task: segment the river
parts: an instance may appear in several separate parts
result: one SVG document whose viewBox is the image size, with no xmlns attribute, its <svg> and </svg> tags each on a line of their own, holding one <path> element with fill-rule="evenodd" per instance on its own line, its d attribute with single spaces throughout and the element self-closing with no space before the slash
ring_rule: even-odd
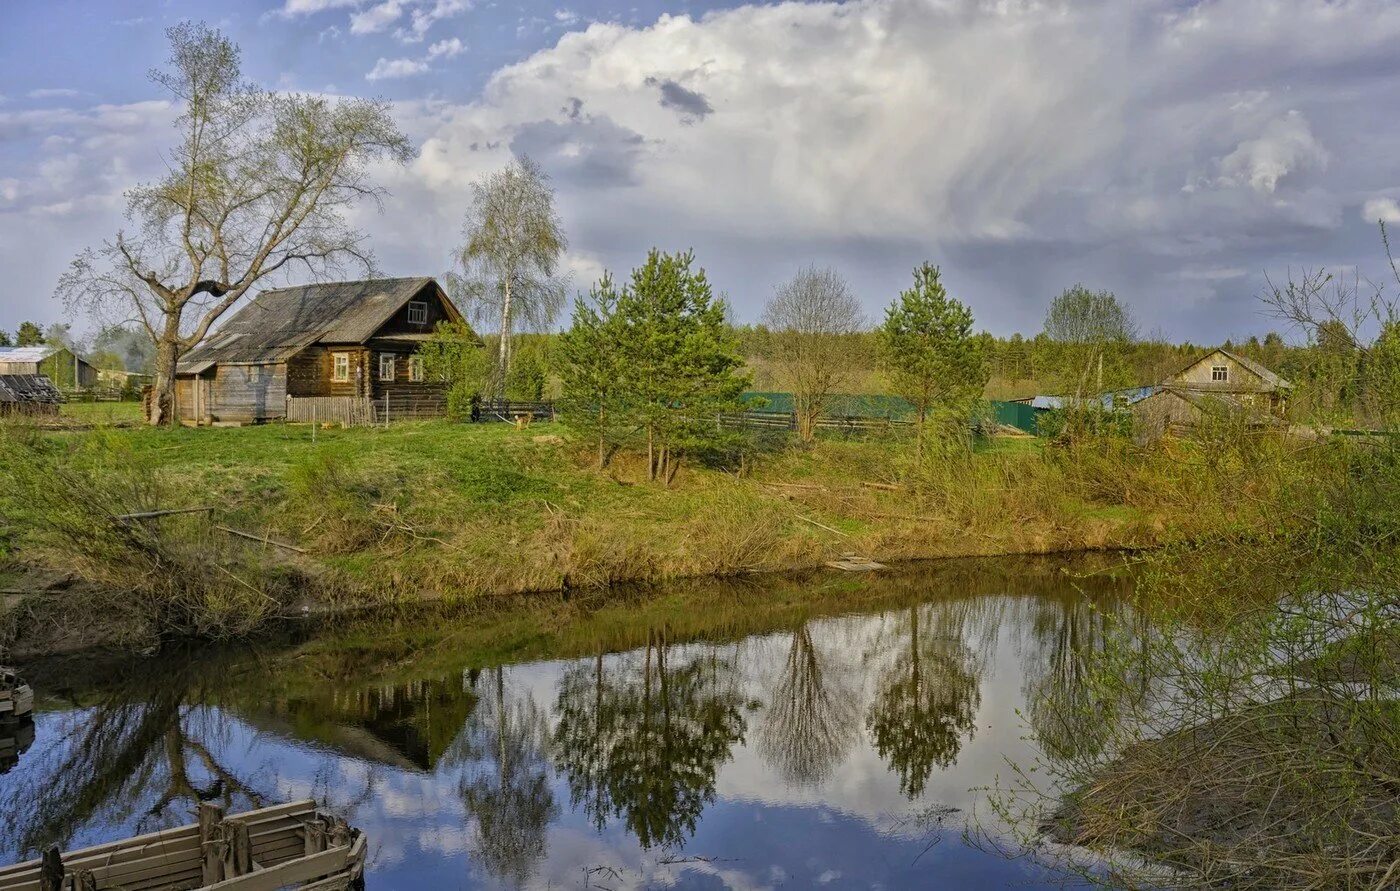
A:
<svg viewBox="0 0 1400 891">
<path fill-rule="evenodd" d="M 1079 655 L 1100 643 L 1113 616 L 1124 615 L 1132 578 L 1106 569 L 1113 560 L 1019 560 L 935 563 L 874 574 L 830 574 L 681 585 L 637 593 L 623 601 L 583 597 L 509 616 L 435 614 L 368 622 L 259 648 L 209 650 L 121 664 L 74 662 L 32 668 L 40 704 L 0 774 L 0 862 L 10 863 L 55 840 L 70 849 L 187 822 L 198 798 L 224 802 L 233 810 L 300 797 L 316 797 L 369 834 L 369 888 L 1061 888 L 1068 879 L 1059 869 L 1004 842 L 985 790 L 1009 779 L 1008 762 L 1029 766 L 1045 751 L 1065 755 L 1095 743 L 1094 723 L 1068 720 L 1080 690 Z"/>
</svg>

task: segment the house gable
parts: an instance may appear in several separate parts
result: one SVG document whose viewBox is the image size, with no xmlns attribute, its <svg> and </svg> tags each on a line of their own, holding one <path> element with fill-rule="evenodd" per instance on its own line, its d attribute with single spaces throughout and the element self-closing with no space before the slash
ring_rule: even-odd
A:
<svg viewBox="0 0 1400 891">
<path fill-rule="evenodd" d="M 1291 385 L 1277 375 L 1255 362 L 1224 349 L 1218 348 L 1195 360 L 1165 381 L 1166 385 L 1197 390 L 1211 390 L 1225 392 L 1252 392 L 1256 393 L 1273 392 L 1289 389 Z"/>
</svg>

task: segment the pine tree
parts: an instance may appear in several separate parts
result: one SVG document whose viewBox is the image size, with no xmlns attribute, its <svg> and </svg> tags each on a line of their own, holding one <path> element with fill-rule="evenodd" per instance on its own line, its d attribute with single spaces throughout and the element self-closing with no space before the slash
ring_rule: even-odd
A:
<svg viewBox="0 0 1400 891">
<path fill-rule="evenodd" d="M 42 330 L 37 323 L 30 321 L 24 321 L 19 326 L 16 336 L 16 345 L 21 347 L 41 345 L 45 342 Z"/>
<path fill-rule="evenodd" d="M 652 249 L 644 265 L 634 270 L 629 283 L 618 296 L 616 311 L 619 317 L 620 353 L 625 374 L 628 416 L 646 435 L 649 479 L 670 484 L 687 452 L 712 444 L 717 438 L 715 419 L 719 413 L 740 408 L 740 397 L 749 384 L 731 327 L 726 323 L 724 301 L 716 300 L 703 269 L 692 271 L 693 253 L 668 254 Z"/>
<path fill-rule="evenodd" d="M 950 428 L 965 429 L 988 378 L 982 339 L 973 334 L 973 315 L 966 305 L 947 295 L 937 267 L 925 262 L 914 271 L 914 287 L 902 292 L 886 311 L 886 320 L 878 332 L 881 356 L 896 391 L 915 406 L 917 428 L 916 457 L 922 461 L 926 426 L 931 417 L 945 422 Z"/>
<path fill-rule="evenodd" d="M 561 336 L 559 347 L 562 366 L 563 402 L 578 424 L 591 430 L 597 439 L 599 470 L 606 467 L 613 451 L 620 443 L 616 432 L 622 419 L 622 398 L 626 389 L 622 348 L 623 335 L 620 318 L 617 314 L 618 294 L 610 274 L 606 272 L 592 290 L 587 300 L 580 298 L 576 301 L 571 328 Z"/>
</svg>

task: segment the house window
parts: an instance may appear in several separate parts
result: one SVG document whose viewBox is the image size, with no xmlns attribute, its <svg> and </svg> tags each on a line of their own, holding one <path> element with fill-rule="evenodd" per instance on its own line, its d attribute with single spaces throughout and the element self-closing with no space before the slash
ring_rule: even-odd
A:
<svg viewBox="0 0 1400 891">
<path fill-rule="evenodd" d="M 415 382 L 420 382 L 424 380 L 424 366 L 423 359 L 418 356 L 411 356 L 408 361 L 409 380 Z"/>
<path fill-rule="evenodd" d="M 395 355 L 386 353 L 379 356 L 379 381 L 393 381 L 395 372 Z"/>
<path fill-rule="evenodd" d="M 332 382 L 348 382 L 350 378 L 349 375 L 349 353 L 333 353 L 332 356 L 333 361 Z"/>
<path fill-rule="evenodd" d="M 254 365 L 248 367 L 248 372 L 247 376 L 249 384 L 256 384 L 260 382 L 261 378 L 261 366 Z"/>
<path fill-rule="evenodd" d="M 1220 365 L 1214 365 L 1211 370 L 1211 378 L 1213 382 L 1226 382 L 1229 378 L 1229 370 L 1228 366 Z"/>
<path fill-rule="evenodd" d="M 410 301 L 407 305 L 407 321 L 411 324 L 426 324 L 428 313 L 427 314 L 428 307 L 426 302 Z"/>
</svg>

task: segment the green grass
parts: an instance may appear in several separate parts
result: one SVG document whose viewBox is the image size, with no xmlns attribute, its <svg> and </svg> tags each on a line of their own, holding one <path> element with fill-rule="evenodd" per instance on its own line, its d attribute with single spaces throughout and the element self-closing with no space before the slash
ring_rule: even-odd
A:
<svg viewBox="0 0 1400 891">
<path fill-rule="evenodd" d="M 1204 464 L 1189 443 L 1142 451 L 1125 442 L 1071 452 L 1033 439 L 999 438 L 916 468 L 909 437 L 822 438 L 808 447 L 789 441 L 755 460 L 748 474 L 686 463 L 671 489 L 645 481 L 642 457 L 623 451 L 606 472 L 594 469 L 592 444 L 563 422 L 526 428 L 427 421 L 381 428 L 321 429 L 283 424 L 230 428 L 105 428 L 44 433 L 63 453 L 53 458 L 68 474 L 87 475 L 110 513 L 210 505 L 214 514 L 162 520 L 173 533 L 205 523 L 242 528 L 303 549 L 303 554 L 267 547 L 267 560 L 301 574 L 307 598 L 363 601 L 467 601 L 480 596 L 690 576 L 737 574 L 811 567 L 850 552 L 885 560 L 1135 547 L 1276 528 L 1277 507 L 1300 482 L 1314 488 L 1326 477 L 1279 445 Z M 44 526 L 41 506 L 7 501 L 0 491 L 0 563 L 55 567 L 71 562 L 51 539 L 41 549 L 27 530 Z"/>
<path fill-rule="evenodd" d="M 126 402 L 68 402 L 60 405 L 60 416 L 91 424 L 139 423 L 142 418 L 141 403 L 134 401 Z"/>
</svg>

